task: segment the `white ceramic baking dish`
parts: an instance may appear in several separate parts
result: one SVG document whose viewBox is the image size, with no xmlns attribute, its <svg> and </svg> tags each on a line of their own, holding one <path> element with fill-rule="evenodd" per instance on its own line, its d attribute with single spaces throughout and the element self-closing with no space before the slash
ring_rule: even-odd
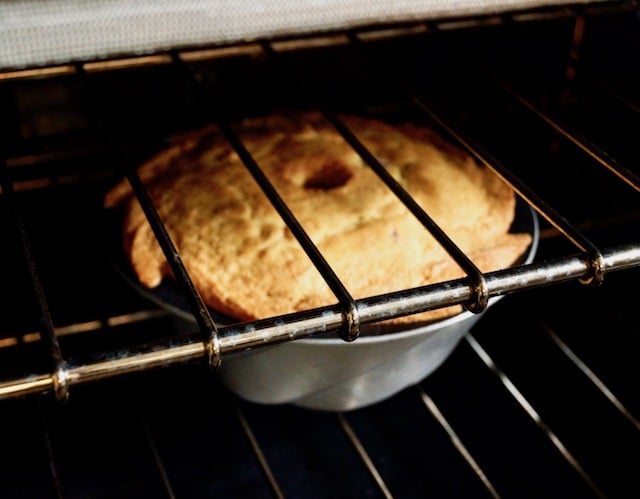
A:
<svg viewBox="0 0 640 499">
<path fill-rule="evenodd" d="M 345 411 L 359 408 L 381 401 L 422 380 L 440 366 L 470 329 L 483 315 L 466 312 L 423 326 L 389 334 L 368 336 L 364 334 L 354 342 L 349 343 L 337 338 L 307 338 L 225 355 L 218 372 L 222 381 L 232 392 L 249 401 L 267 404 L 288 403 L 312 409 L 332 411 Z M 532 234 L 532 243 L 522 263 L 530 263 L 534 257 L 538 246 L 539 228 L 537 217 L 532 209 L 524 208 L 519 216 L 529 220 L 516 220 Z M 494 297 L 489 302 L 490 307 L 502 297 Z"/>
<path fill-rule="evenodd" d="M 311 409 L 331 411 L 345 411 L 359 408 L 381 401 L 422 380 L 440 366 L 470 329 L 483 316 L 465 311 L 455 316 L 421 326 L 386 334 L 368 334 L 364 331 L 355 342 L 346 342 L 337 337 L 311 337 L 225 354 L 217 371 L 223 383 L 239 397 L 253 402 L 267 404 L 290 404 Z M 178 324 L 178 331 L 197 331 L 197 326 L 184 298 L 168 280 L 154 289 L 143 288 L 132 275 L 121 255 L 114 260 L 117 269 L 143 295 L 172 312 Z M 532 236 L 532 242 L 526 254 L 519 263 L 530 263 L 535 256 L 539 238 L 539 225 L 535 211 L 522 202 L 518 202 L 513 228 L 519 232 L 529 232 Z M 495 304 L 501 296 L 489 299 L 489 306 Z"/>
</svg>

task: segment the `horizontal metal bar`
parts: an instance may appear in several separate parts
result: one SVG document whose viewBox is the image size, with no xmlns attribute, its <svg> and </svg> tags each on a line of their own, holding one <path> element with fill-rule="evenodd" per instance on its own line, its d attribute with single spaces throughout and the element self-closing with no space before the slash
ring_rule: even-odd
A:
<svg viewBox="0 0 640 499">
<path fill-rule="evenodd" d="M 343 323 L 341 306 L 336 305 L 253 322 L 219 327 L 221 356 L 233 352 L 306 337 L 322 332 L 337 332 Z M 69 366 L 65 373 L 65 381 L 69 386 L 184 362 L 207 359 L 208 354 L 205 342 L 197 339 L 201 337 L 199 332 L 197 336 L 183 338 L 178 342 L 167 345 L 150 344 L 144 352 L 115 352 L 112 358 L 78 366 Z M 470 299 L 473 293 L 466 278 L 357 300 L 362 325 L 446 306 L 461 304 Z M 504 295 L 514 291 L 543 286 L 582 278 L 590 272 L 589 257 L 579 254 L 548 262 L 535 263 L 485 274 L 490 296 Z M 21 395 L 49 392 L 53 389 L 59 373 L 28 376 L 0 383 L 0 400 Z M 603 252 L 603 265 L 606 272 L 640 266 L 640 244 L 611 248 Z"/>
<path fill-rule="evenodd" d="M 154 368 L 163 367 L 171 364 L 204 358 L 206 354 L 206 345 L 202 342 L 177 346 L 170 346 L 163 349 L 140 353 L 122 353 L 122 356 L 116 357 L 110 359 L 68 368 L 66 372 L 66 380 L 67 386 L 85 383 Z M 0 384 L 0 400 L 15 396 L 49 392 L 54 389 L 56 375 L 38 375 L 36 376 L 28 376 L 21 379 Z"/>
<path fill-rule="evenodd" d="M 115 376 L 121 374 L 129 373 L 166 366 L 173 364 L 204 358 L 208 355 L 205 342 L 190 343 L 167 346 L 163 349 L 153 349 L 147 352 L 130 354 L 124 352 L 122 356 L 90 364 L 77 366 L 69 368 L 67 376 L 70 385 L 94 381 Z"/>
<path fill-rule="evenodd" d="M 29 376 L 0 384 L 0 400 L 15 397 L 48 392 L 52 391 L 54 383 L 54 377 L 48 374 L 42 374 L 44 375 Z"/>
</svg>

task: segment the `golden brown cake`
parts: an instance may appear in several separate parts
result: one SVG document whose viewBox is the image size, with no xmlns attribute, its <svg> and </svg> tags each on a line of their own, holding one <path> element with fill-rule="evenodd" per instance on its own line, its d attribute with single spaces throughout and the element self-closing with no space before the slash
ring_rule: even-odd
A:
<svg viewBox="0 0 640 499">
<path fill-rule="evenodd" d="M 193 134 L 144 163 L 138 170 L 170 235 L 204 301 L 213 309 L 241 320 L 252 320 L 337 303 L 336 298 L 226 140 L 213 126 Z M 459 268 L 435 240 L 334 129 L 319 113 L 298 113 L 245 120 L 235 126 L 240 138 L 354 298 L 362 298 L 464 276 Z M 394 125 L 367 118 L 342 116 L 346 124 L 399 182 L 483 272 L 507 267 L 523 255 L 531 241 L 530 235 L 508 233 L 516 209 L 513 191 L 488 169 L 477 164 L 467 154 L 447 144 L 432 131 L 409 124 Z M 126 180 L 107 192 L 105 206 L 125 205 L 126 211 L 123 228 L 125 252 L 142 285 L 155 287 L 172 274 L 163 254 Z M 404 322 L 432 320 L 459 312 L 462 307 L 451 307 L 404 318 Z"/>
</svg>

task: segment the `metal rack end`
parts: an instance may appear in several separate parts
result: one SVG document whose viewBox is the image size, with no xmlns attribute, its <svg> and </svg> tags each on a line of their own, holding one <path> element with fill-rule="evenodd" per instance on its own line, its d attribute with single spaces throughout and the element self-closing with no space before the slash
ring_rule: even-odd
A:
<svg viewBox="0 0 640 499">
<path fill-rule="evenodd" d="M 59 364 L 52 376 L 53 386 L 54 393 L 57 400 L 62 402 L 66 402 L 69 398 L 69 382 L 68 378 L 69 372 L 65 362 Z"/>
</svg>

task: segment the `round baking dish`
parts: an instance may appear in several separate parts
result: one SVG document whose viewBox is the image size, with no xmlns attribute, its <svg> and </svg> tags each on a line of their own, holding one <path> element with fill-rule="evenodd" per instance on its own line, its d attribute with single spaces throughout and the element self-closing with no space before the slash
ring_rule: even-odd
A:
<svg viewBox="0 0 640 499">
<path fill-rule="evenodd" d="M 229 390 L 245 400 L 265 404 L 290 404 L 315 410 L 336 411 L 352 410 L 379 402 L 424 379 L 442 364 L 469 330 L 483 316 L 465 311 L 453 317 L 393 333 L 369 335 L 364 331 L 355 342 L 346 342 L 336 337 L 312 337 L 226 354 L 217 373 Z M 195 324 L 184 303 L 178 303 L 176 290 L 162 286 L 149 290 L 129 279 L 143 294 L 173 311 L 182 331 Z M 533 242 L 519 264 L 533 262 L 539 239 L 539 223 L 535 211 L 519 200 L 513 227 L 514 231 L 531 233 Z M 501 297 L 490 298 L 489 306 L 494 305 Z"/>
<path fill-rule="evenodd" d="M 329 411 L 347 411 L 367 406 L 388 398 L 425 378 L 441 365 L 471 328 L 483 316 L 465 311 L 452 317 L 420 326 L 385 334 L 368 334 L 365 330 L 355 342 L 346 342 L 337 337 L 312 337 L 226 354 L 216 373 L 229 390 L 245 400 L 265 404 L 291 404 L 309 409 Z M 121 255 L 116 251 L 111 254 L 116 268 L 128 282 L 147 298 L 172 312 L 181 331 L 195 330 L 195 319 L 188 311 L 187 302 L 170 281 L 151 289 L 141 286 L 134 277 Z M 532 243 L 518 265 L 532 262 L 536 254 L 539 238 L 539 223 L 535 211 L 519 200 L 512 229 L 515 232 L 529 232 L 532 236 Z M 503 297 L 498 296 L 489 299 L 489 308 Z M 212 311 L 215 319 L 219 315 Z"/>
</svg>

